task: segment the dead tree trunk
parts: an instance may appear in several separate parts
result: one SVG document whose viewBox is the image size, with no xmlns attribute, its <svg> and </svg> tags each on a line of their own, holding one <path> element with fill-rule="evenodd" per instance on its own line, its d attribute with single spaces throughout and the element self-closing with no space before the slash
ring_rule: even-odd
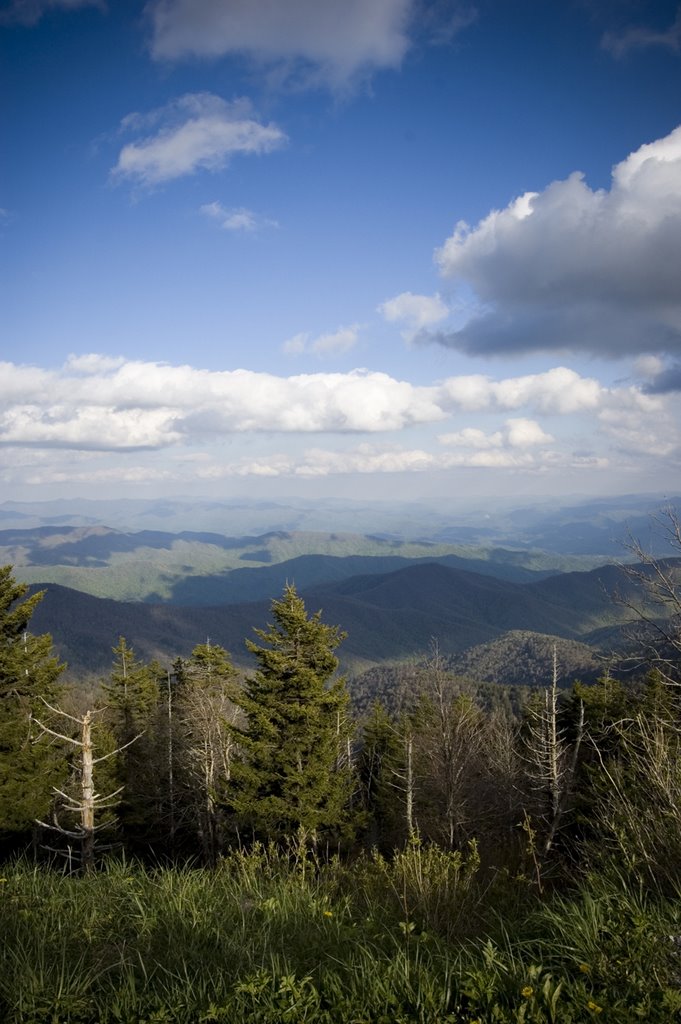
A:
<svg viewBox="0 0 681 1024">
<path fill-rule="evenodd" d="M 575 737 L 570 746 L 558 724 L 557 652 L 554 644 L 552 683 L 544 692 L 544 705 L 541 711 L 535 711 L 530 726 L 526 759 L 535 788 L 544 794 L 544 808 L 543 817 L 547 828 L 541 850 L 545 857 L 550 852 L 565 815 L 572 792 L 584 730 L 584 708 L 581 702 Z"/>
<path fill-rule="evenodd" d="M 52 823 L 37 821 L 39 825 L 78 843 L 80 867 L 83 872 L 92 871 L 95 865 L 95 834 L 110 823 L 95 824 L 96 811 L 110 808 L 116 804 L 123 787 L 102 797 L 95 792 L 94 769 L 96 764 L 116 755 L 140 738 L 141 734 L 122 746 L 99 757 L 94 757 L 92 734 L 92 725 L 94 716 L 104 710 L 96 711 L 89 710 L 80 718 L 70 715 L 59 708 L 53 707 L 44 701 L 46 707 L 60 718 L 74 723 L 80 728 L 77 736 L 64 735 L 35 718 L 31 719 L 40 729 L 34 743 L 46 735 L 80 749 L 78 796 L 74 796 L 56 788 L 54 792 L 63 800 L 65 810 L 77 815 L 77 823 L 72 829 L 65 828 L 59 822 L 55 811 Z M 67 855 L 70 863 L 74 850 L 69 842 Z"/>
</svg>

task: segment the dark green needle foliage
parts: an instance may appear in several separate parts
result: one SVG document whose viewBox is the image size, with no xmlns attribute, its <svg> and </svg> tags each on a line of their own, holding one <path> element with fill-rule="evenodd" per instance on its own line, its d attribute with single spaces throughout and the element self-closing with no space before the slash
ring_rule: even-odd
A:
<svg viewBox="0 0 681 1024">
<path fill-rule="evenodd" d="M 122 748 L 115 760 L 115 773 L 118 786 L 123 787 L 121 800 L 116 812 L 124 837 L 131 847 L 145 849 L 153 840 L 159 829 L 159 819 L 162 815 L 163 752 L 160 748 L 162 735 L 159 729 L 161 668 L 155 664 L 147 665 L 138 659 L 124 637 L 120 637 L 118 645 L 113 649 L 114 661 L 108 684 L 103 684 L 107 713 L 107 724 L 113 735 L 113 746 Z"/>
<path fill-rule="evenodd" d="M 235 807 L 244 826 L 250 827 L 257 836 L 280 839 L 297 835 L 318 840 L 321 833 L 339 833 L 347 822 L 352 780 L 349 752 L 350 726 L 347 694 L 344 679 L 332 679 L 339 663 L 334 652 L 344 637 L 337 627 L 322 623 L 320 611 L 309 616 L 294 586 L 287 585 L 281 599 L 272 602 L 273 623 L 265 630 L 255 630 L 260 642 L 246 641 L 260 668 L 247 682 L 241 702 L 247 725 L 238 732 L 242 755 L 235 769 Z"/>
<path fill-rule="evenodd" d="M 36 607 L 45 595 L 43 591 L 26 598 L 28 587 L 15 581 L 10 566 L 0 567 L 0 837 L 7 839 L 12 835 L 16 837 L 30 830 L 35 819 L 47 813 L 53 793 L 52 787 L 61 781 L 65 769 L 63 753 L 58 746 L 45 740 L 34 742 L 39 730 L 31 724 L 30 715 L 45 720 L 51 715 L 44 702 L 55 704 L 59 694 L 58 679 L 64 667 L 54 655 L 50 635 L 33 636 L 29 631 L 30 620 Z"/>
</svg>

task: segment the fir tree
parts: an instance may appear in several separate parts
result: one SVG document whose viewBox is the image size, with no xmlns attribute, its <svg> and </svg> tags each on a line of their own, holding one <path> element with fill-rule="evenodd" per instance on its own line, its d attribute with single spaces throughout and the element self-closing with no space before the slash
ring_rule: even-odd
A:
<svg viewBox="0 0 681 1024">
<path fill-rule="evenodd" d="M 0 834 L 28 832 L 36 818 L 46 815 L 52 796 L 52 787 L 60 782 L 65 771 L 64 758 L 59 747 L 33 743 L 31 716 L 45 713 L 44 699 L 52 704 L 59 696 L 58 679 L 65 666 L 59 663 L 53 652 L 51 637 L 47 634 L 36 636 L 27 631 L 33 614 L 44 595 L 43 591 L 26 598 L 28 587 L 14 581 L 11 566 L 0 567 Z"/>
<path fill-rule="evenodd" d="M 347 750 L 351 730 L 348 712 L 348 698 L 344 679 L 331 680 L 339 664 L 334 651 L 344 637 L 338 628 L 321 622 L 321 611 L 309 616 L 294 586 L 287 585 L 281 599 L 271 603 L 274 622 L 265 630 L 254 630 L 261 643 L 246 641 L 260 668 L 247 682 L 241 701 L 247 727 L 237 733 L 243 752 L 234 773 L 237 787 L 234 803 L 240 819 L 258 835 L 276 838 L 301 836 L 314 842 L 322 831 L 339 831 L 348 819 L 348 807 L 353 784 Z"/>
<path fill-rule="evenodd" d="M 379 701 L 375 701 L 363 729 L 363 744 L 359 767 L 368 816 L 367 844 L 387 854 L 404 843 L 408 836 L 408 827 L 406 823 L 406 787 L 408 779 L 407 765 L 410 724 L 405 717 L 395 723 Z"/>
<path fill-rule="evenodd" d="M 118 813 L 124 838 L 129 846 L 138 848 L 152 845 L 161 838 L 166 768 L 160 741 L 162 733 L 158 723 L 162 714 L 160 682 L 164 674 L 158 664 L 147 665 L 139 661 L 124 637 L 120 637 L 118 645 L 113 650 L 114 662 L 108 683 L 103 685 L 107 708 L 107 723 L 113 735 L 113 746 L 124 748 L 116 760 L 116 778 L 123 791 Z"/>
</svg>

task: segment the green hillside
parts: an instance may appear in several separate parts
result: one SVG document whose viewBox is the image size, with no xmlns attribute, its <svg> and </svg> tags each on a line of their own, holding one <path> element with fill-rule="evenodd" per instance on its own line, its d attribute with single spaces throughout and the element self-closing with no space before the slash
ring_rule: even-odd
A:
<svg viewBox="0 0 681 1024">
<path fill-rule="evenodd" d="M 630 609 L 612 600 L 616 590 L 638 598 L 623 570 L 610 566 L 578 574 L 567 574 L 531 583 L 518 583 L 433 563 L 417 563 L 390 573 L 363 575 L 302 590 L 308 608 L 323 609 L 325 620 L 339 625 L 349 635 L 340 652 L 344 670 L 356 671 L 378 664 L 422 657 L 436 637 L 443 655 L 455 655 L 515 629 L 586 641 L 595 628 L 617 627 L 631 618 Z M 73 672 L 108 670 L 111 648 L 122 633 L 143 657 L 161 657 L 165 663 L 190 652 L 194 645 L 208 638 L 230 650 L 237 664 L 248 664 L 243 640 L 268 620 L 270 600 L 217 606 L 199 606 L 122 602 L 95 598 L 60 586 L 49 586 L 47 596 L 36 612 L 36 629 L 51 632 L 61 656 L 68 661 Z"/>
<path fill-rule="evenodd" d="M 381 573 L 395 570 L 414 560 L 427 560 L 520 582 L 557 572 L 591 568 L 602 561 L 593 557 L 555 556 L 539 551 L 515 550 L 497 547 L 477 548 L 448 542 L 416 541 L 361 534 L 274 531 L 263 535 L 230 537 L 214 533 L 185 531 L 177 534 L 158 531 L 123 532 L 102 526 L 61 526 L 0 530 L 0 564 L 12 564 L 17 578 L 28 583 L 51 582 L 99 597 L 125 601 L 169 602 L 179 604 L 221 604 L 266 599 L 280 590 L 286 580 L 295 580 L 301 588 L 362 573 Z"/>
</svg>

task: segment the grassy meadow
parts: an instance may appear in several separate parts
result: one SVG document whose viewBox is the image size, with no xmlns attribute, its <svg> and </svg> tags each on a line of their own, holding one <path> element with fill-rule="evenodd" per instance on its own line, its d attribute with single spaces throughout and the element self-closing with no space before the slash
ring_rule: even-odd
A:
<svg viewBox="0 0 681 1024">
<path fill-rule="evenodd" d="M 77 878 L 20 861 L 6 864 L 0 883 L 0 915 L 4 931 L 0 954 L 0 1019 L 10 1024 L 212 1024 L 238 1022 L 346 1024 L 480 1024 L 604 1022 L 670 1022 L 681 1018 L 681 898 L 648 894 L 611 870 L 576 881 L 569 889 L 539 892 L 535 878 L 482 871 L 474 843 L 465 855 L 414 842 L 389 861 L 376 854 L 361 856 L 350 865 L 261 848 L 228 854 L 215 870 L 156 867 L 112 861 L 97 873 Z"/>
</svg>

